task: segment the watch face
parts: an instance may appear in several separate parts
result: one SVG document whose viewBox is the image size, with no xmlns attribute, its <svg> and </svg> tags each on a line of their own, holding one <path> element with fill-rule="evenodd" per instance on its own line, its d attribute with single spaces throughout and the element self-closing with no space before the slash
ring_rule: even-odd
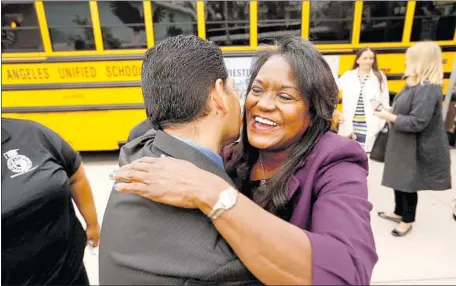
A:
<svg viewBox="0 0 456 286">
<path fill-rule="evenodd" d="M 222 193 L 220 197 L 222 205 L 225 207 L 223 208 L 229 208 L 233 206 L 236 202 L 237 195 L 237 191 L 230 189 L 223 192 Z"/>
</svg>

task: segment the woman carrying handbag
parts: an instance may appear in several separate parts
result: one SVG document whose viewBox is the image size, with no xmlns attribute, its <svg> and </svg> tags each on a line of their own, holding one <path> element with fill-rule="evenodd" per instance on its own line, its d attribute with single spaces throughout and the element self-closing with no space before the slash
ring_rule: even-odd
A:
<svg viewBox="0 0 456 286">
<path fill-rule="evenodd" d="M 442 92 L 443 72 L 441 52 L 439 46 L 432 42 L 421 42 L 409 48 L 406 54 L 406 85 L 400 93 L 394 99 L 392 111 L 383 110 L 375 113 L 376 116 L 389 122 L 388 142 L 386 147 L 385 162 L 382 185 L 394 189 L 395 197 L 395 209 L 392 213 L 378 212 L 380 217 L 397 223 L 391 234 L 395 236 L 405 236 L 411 229 L 415 219 L 418 197 L 417 192 L 421 190 L 444 190 L 451 189 L 450 157 L 447 138 L 442 115 Z"/>
<path fill-rule="evenodd" d="M 370 155 L 370 159 L 378 162 L 382 162 L 383 163 L 385 159 L 386 147 L 387 146 L 389 127 L 387 122 L 382 129 L 377 133 L 372 149 Z M 381 109 L 377 109 L 378 112 Z"/>
</svg>

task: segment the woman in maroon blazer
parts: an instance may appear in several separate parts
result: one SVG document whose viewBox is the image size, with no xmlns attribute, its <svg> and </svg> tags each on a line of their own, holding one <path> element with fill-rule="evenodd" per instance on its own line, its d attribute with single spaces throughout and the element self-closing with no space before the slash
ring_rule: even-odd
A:
<svg viewBox="0 0 456 286">
<path fill-rule="evenodd" d="M 225 168 L 240 192 L 230 189 L 229 184 L 213 174 L 199 169 L 191 163 L 171 158 L 143 158 L 118 170 L 112 179 L 126 182 L 115 185 L 119 191 L 136 193 L 155 201 L 179 207 L 197 208 L 210 217 L 215 226 L 244 264 L 262 283 L 284 285 L 296 284 L 305 285 L 316 284 L 337 285 L 368 285 L 377 257 L 370 221 L 370 213 L 372 206 L 368 200 L 367 182 L 368 166 L 367 157 L 357 142 L 343 138 L 330 131 L 331 121 L 338 93 L 330 68 L 321 55 L 312 45 L 297 38 L 287 38 L 279 43 L 278 49 L 269 49 L 261 51 L 254 65 L 246 99 L 241 141 L 224 149 Z M 220 152 L 222 146 L 218 146 L 216 152 Z"/>
</svg>

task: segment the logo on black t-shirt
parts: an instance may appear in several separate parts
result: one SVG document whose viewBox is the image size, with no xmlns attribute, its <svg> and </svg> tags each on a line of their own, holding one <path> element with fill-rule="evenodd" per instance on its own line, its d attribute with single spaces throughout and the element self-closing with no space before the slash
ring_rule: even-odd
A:
<svg viewBox="0 0 456 286">
<path fill-rule="evenodd" d="M 17 174 L 11 176 L 11 178 L 21 175 L 30 171 L 36 168 L 36 166 L 32 168 L 32 162 L 28 157 L 24 155 L 20 155 L 18 152 L 19 149 L 15 149 L 7 151 L 3 154 L 7 160 L 8 169 Z"/>
</svg>

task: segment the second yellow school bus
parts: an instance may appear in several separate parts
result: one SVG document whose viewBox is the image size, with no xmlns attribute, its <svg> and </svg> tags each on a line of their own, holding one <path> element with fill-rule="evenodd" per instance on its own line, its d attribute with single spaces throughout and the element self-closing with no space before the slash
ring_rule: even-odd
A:
<svg viewBox="0 0 456 286">
<path fill-rule="evenodd" d="M 447 88 L 456 53 L 456 35 L 455 30 L 456 2 L 450 1 L 249 1 L 89 1 L 2 1 L 2 112 L 4 117 L 30 119 L 40 122 L 62 135 L 78 151 L 117 150 L 126 139 L 130 130 L 146 116 L 140 86 L 141 60 L 146 49 L 168 37 L 180 34 L 193 34 L 212 41 L 221 46 L 230 75 L 234 77 L 240 92 L 245 93 L 252 55 L 262 43 L 269 43 L 276 37 L 287 34 L 298 35 L 314 42 L 329 63 L 336 78 L 351 67 L 358 49 L 367 46 L 377 50 L 380 68 L 387 74 L 390 92 L 398 92 L 403 85 L 402 75 L 405 69 L 404 53 L 408 47 L 421 40 L 435 40 L 443 50 L 444 78 L 444 93 Z"/>
</svg>

